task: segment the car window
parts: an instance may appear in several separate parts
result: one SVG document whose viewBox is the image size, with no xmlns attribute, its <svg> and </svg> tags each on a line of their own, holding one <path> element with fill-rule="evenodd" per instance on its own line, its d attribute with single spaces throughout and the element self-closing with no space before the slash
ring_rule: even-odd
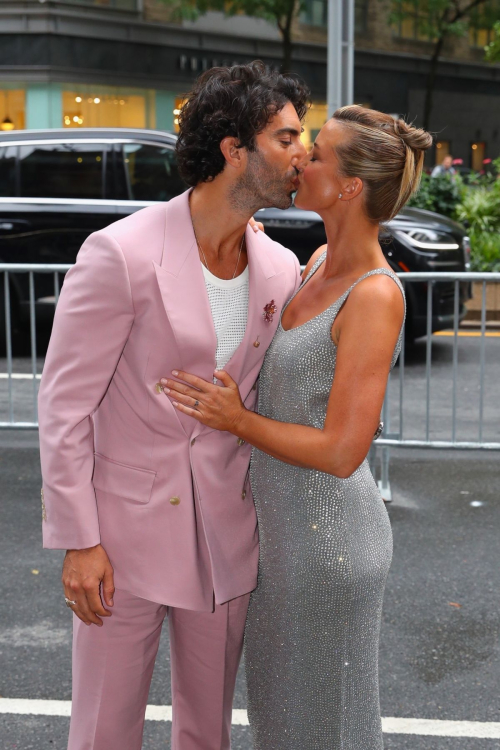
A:
<svg viewBox="0 0 500 750">
<path fill-rule="evenodd" d="M 103 195 L 103 144 L 57 144 L 51 145 L 42 144 L 22 146 L 20 150 L 20 162 L 21 196 L 27 197 L 102 199 Z"/>
<path fill-rule="evenodd" d="M 0 197 L 10 197 L 16 195 L 15 180 L 16 154 L 17 148 L 12 146 L 10 147 L 0 147 Z"/>
<path fill-rule="evenodd" d="M 114 148 L 110 148 L 106 161 L 105 198 L 117 200 L 128 200 L 128 192 L 127 181 L 124 168 L 122 148 L 117 144 Z"/>
<path fill-rule="evenodd" d="M 187 187 L 180 177 L 178 171 L 173 148 L 169 147 L 138 144 L 126 144 L 123 148 L 125 166 L 130 188 L 130 196 L 133 200 L 156 201 L 166 201 L 185 191 Z"/>
</svg>

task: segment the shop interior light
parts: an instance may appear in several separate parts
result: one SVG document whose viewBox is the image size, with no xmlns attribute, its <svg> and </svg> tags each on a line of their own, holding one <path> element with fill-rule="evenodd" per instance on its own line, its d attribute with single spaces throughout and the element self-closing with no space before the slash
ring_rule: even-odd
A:
<svg viewBox="0 0 500 750">
<path fill-rule="evenodd" d="M 76 95 L 75 100 L 77 103 L 81 103 L 82 102 L 82 98 L 81 96 L 77 96 Z"/>
<path fill-rule="evenodd" d="M 100 99 L 99 97 L 95 97 L 93 100 L 93 101 L 95 104 L 99 104 L 101 100 Z"/>
<path fill-rule="evenodd" d="M 0 125 L 0 129 L 3 131 L 9 131 L 14 130 L 14 124 L 12 120 L 7 116 L 5 118 Z"/>
<path fill-rule="evenodd" d="M 176 108 L 176 109 L 173 110 L 173 114 L 176 116 L 178 116 L 180 114 L 181 110 Z"/>
<path fill-rule="evenodd" d="M 6 116 L 0 125 L 0 129 L 3 131 L 12 131 L 15 127 L 14 123 L 7 114 Z M 9 90 L 6 93 L 6 108 L 8 112 L 9 106 Z"/>
<path fill-rule="evenodd" d="M 478 145 L 474 143 L 473 145 L 472 143 L 472 150 L 477 150 L 478 146 Z"/>
</svg>

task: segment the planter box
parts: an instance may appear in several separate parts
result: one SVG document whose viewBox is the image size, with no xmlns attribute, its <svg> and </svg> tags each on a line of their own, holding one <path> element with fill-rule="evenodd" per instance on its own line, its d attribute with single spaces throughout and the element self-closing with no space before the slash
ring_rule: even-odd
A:
<svg viewBox="0 0 500 750">
<path fill-rule="evenodd" d="M 487 321 L 500 321 L 500 283 L 490 283 L 486 282 L 486 317 Z M 465 320 L 480 321 L 481 317 L 482 295 L 483 282 L 473 282 L 472 289 L 473 297 L 466 304 L 468 311 Z"/>
</svg>

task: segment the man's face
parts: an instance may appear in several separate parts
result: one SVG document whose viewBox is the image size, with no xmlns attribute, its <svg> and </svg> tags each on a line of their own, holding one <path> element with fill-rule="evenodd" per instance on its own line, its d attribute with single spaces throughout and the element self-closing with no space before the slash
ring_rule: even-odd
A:
<svg viewBox="0 0 500 750">
<path fill-rule="evenodd" d="M 298 170 L 306 155 L 306 150 L 300 139 L 301 124 L 294 107 L 291 103 L 287 103 L 283 109 L 273 117 L 262 133 L 255 137 L 255 151 L 248 151 L 246 168 L 238 183 L 238 192 L 241 191 L 241 198 L 253 196 L 255 208 L 274 207 L 282 209 L 289 208 L 292 204 L 293 195 L 298 186 Z"/>
<path fill-rule="evenodd" d="M 452 158 L 450 155 L 446 155 L 448 156 L 445 156 L 442 163 L 444 168 L 449 169 L 452 165 Z"/>
</svg>

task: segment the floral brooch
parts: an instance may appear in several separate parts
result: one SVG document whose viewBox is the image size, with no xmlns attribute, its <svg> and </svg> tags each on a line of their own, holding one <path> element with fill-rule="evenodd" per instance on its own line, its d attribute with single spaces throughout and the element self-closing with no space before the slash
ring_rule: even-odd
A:
<svg viewBox="0 0 500 750">
<path fill-rule="evenodd" d="M 270 300 L 272 301 L 264 306 L 264 310 L 263 317 L 266 322 L 272 322 L 274 315 L 277 311 L 277 308 L 274 300 Z"/>
</svg>

